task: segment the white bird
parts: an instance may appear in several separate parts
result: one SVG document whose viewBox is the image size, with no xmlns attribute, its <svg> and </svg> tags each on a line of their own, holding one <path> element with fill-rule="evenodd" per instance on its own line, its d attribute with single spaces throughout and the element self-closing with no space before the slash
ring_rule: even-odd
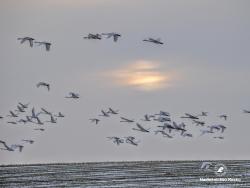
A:
<svg viewBox="0 0 250 188">
<path fill-rule="evenodd" d="M 80 97 L 79 94 L 71 92 L 70 91 L 69 96 L 64 97 L 66 98 L 70 98 L 77 99 Z"/>
<path fill-rule="evenodd" d="M 21 152 L 23 148 L 23 146 L 22 145 L 14 144 L 10 145 L 12 146 L 8 146 L 5 141 L 0 140 L 0 144 L 1 142 L 5 148 L 6 149 L 1 148 L 2 150 L 15 151 L 16 148 L 19 148 L 19 152 Z"/>
<path fill-rule="evenodd" d="M 106 112 L 103 110 L 100 111 L 103 113 L 98 116 L 110 117 L 108 113 L 109 112 Z"/>
<path fill-rule="evenodd" d="M 37 88 L 41 87 L 39 86 L 47 87 L 48 92 L 50 89 L 50 84 L 48 83 L 42 82 L 40 82 L 36 84 Z"/>
<path fill-rule="evenodd" d="M 44 45 L 47 52 L 48 50 L 49 52 L 51 45 L 51 43 L 49 42 L 36 42 L 38 41 L 34 42 L 39 45 L 37 46 Z"/>
<path fill-rule="evenodd" d="M 35 143 L 34 142 L 34 140 L 29 140 L 24 139 L 21 141 L 31 144 Z"/>
<path fill-rule="evenodd" d="M 66 116 L 64 115 L 60 112 L 59 111 L 58 115 L 55 115 L 55 117 L 61 117 L 61 118 Z"/>
<path fill-rule="evenodd" d="M 20 102 L 18 103 L 22 108 L 26 109 L 24 108 L 28 108 L 28 105 L 31 103 L 24 104 Z"/>
<path fill-rule="evenodd" d="M 101 40 L 102 38 L 103 37 L 99 34 L 93 34 L 89 33 L 87 37 L 82 37 L 85 39 L 96 39 Z"/>
<path fill-rule="evenodd" d="M 124 117 L 120 117 L 122 120 L 119 122 L 125 122 L 130 123 L 134 122 L 134 120 L 125 118 Z"/>
<path fill-rule="evenodd" d="M 114 114 L 118 114 L 119 110 L 114 110 L 111 108 L 110 107 L 108 113 Z"/>
<path fill-rule="evenodd" d="M 144 132 L 149 132 L 150 129 L 146 129 L 143 127 L 138 123 L 136 123 L 136 125 L 138 128 L 139 129 L 133 128 L 131 129 L 139 131 Z"/>
<path fill-rule="evenodd" d="M 108 139 L 114 141 L 112 142 L 118 145 L 122 144 L 123 142 L 124 144 L 124 140 L 118 137 L 107 137 Z"/>
<path fill-rule="evenodd" d="M 136 141 L 136 138 L 131 136 L 127 137 L 125 137 L 126 139 L 126 143 L 128 143 L 132 145 L 138 146 L 138 143 L 141 141 Z"/>
<path fill-rule="evenodd" d="M 94 118 L 90 119 L 91 122 L 95 122 L 95 124 L 98 124 L 100 120 L 96 118 Z"/>
<path fill-rule="evenodd" d="M 165 43 L 161 42 L 161 39 L 159 38 L 156 39 L 150 38 L 142 40 L 145 42 L 149 42 L 157 44 L 161 44 L 161 45 Z"/>
<path fill-rule="evenodd" d="M 26 41 L 28 41 L 31 48 L 32 46 L 33 48 L 33 44 L 34 38 L 28 37 L 22 37 L 24 38 L 19 38 L 16 40 L 21 40 L 20 44 L 21 43 L 22 44 Z"/>
<path fill-rule="evenodd" d="M 18 114 L 16 114 L 12 111 L 9 111 L 10 113 L 11 114 L 6 116 L 10 117 L 18 117 Z"/>
<path fill-rule="evenodd" d="M 114 37 L 113 38 L 114 42 L 117 42 L 118 38 L 122 36 L 121 35 L 117 33 L 111 32 L 113 33 L 102 33 L 102 35 L 106 35 L 107 37 L 108 38 Z"/>
</svg>

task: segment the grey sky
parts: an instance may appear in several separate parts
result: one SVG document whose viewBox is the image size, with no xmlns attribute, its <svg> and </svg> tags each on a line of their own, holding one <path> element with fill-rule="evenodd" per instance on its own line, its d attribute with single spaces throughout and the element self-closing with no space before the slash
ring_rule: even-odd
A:
<svg viewBox="0 0 250 188">
<path fill-rule="evenodd" d="M 39 1 L 29 0 L 1 0 L 0 5 L 0 21 L 1 25 L 0 46 L 0 82 L 1 88 L 0 115 L 6 116 L 9 110 L 14 109 L 19 101 L 29 102 L 36 107 L 44 107 L 55 112 L 61 111 L 67 116 L 56 125 L 45 125 L 45 133 L 34 132 L 30 126 L 10 125 L 6 123 L 7 118 L 0 120 L 0 139 L 5 140 L 9 143 L 15 143 L 24 138 L 33 138 L 36 142 L 32 145 L 27 145 L 22 153 L 0 151 L 0 164 L 19 163 L 100 161 L 127 160 L 168 160 L 191 159 L 249 159 L 250 153 L 246 148 L 249 138 L 250 115 L 241 113 L 243 109 L 250 109 L 249 99 L 250 63 L 249 49 L 250 39 L 250 1 L 209 0 L 205 1 L 191 0 L 187 1 L 143 0 L 129 0 L 125 1 L 109 0 L 103 1 L 99 0 L 56 0 L 52 2 L 48 0 Z M 155 113 L 161 110 L 169 111 L 178 124 L 182 121 L 179 117 L 186 112 L 197 114 L 203 111 L 209 111 L 208 124 L 223 123 L 228 127 L 223 141 L 210 138 L 196 137 L 192 139 L 175 138 L 171 140 L 150 134 L 141 134 L 130 130 L 134 126 L 120 124 L 118 117 L 106 119 L 96 126 L 89 122 L 89 118 L 98 116 L 100 110 L 112 107 L 120 110 L 121 115 L 139 120 L 145 113 Z M 51 52 L 47 52 L 41 47 L 29 48 L 26 44 L 20 45 L 17 37 L 30 36 L 42 41 L 47 40 L 52 42 Z M 118 147 L 108 141 L 106 136 L 122 136 L 133 135 L 142 141 L 138 147 L 127 145 Z M 117 32 L 123 34 L 116 44 L 107 38 L 100 41 L 83 40 L 83 37 L 90 33 L 102 33 L 104 32 Z M 142 42 L 147 37 L 160 37 L 165 44 L 158 46 Z M 51 83 L 51 92 L 34 87 L 39 80 Z M 68 100 L 64 98 L 70 90 L 79 93 L 81 97 L 78 101 Z M 230 118 L 226 123 L 216 116 L 226 112 Z M 153 129 L 157 124 L 145 124 Z M 147 82 L 153 77 L 152 83 Z M 196 127 L 186 121 L 192 127 Z"/>
</svg>

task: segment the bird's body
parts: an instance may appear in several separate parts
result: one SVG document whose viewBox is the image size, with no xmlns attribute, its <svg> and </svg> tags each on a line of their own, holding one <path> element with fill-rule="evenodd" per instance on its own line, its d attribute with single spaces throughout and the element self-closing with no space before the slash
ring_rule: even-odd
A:
<svg viewBox="0 0 250 188">
<path fill-rule="evenodd" d="M 5 141 L 0 140 L 0 144 L 1 142 L 5 148 L 1 148 L 2 150 L 15 151 L 16 148 L 20 149 L 19 150 L 19 152 L 22 152 L 23 146 L 24 145 L 13 144 L 10 146 L 7 145 Z"/>
</svg>

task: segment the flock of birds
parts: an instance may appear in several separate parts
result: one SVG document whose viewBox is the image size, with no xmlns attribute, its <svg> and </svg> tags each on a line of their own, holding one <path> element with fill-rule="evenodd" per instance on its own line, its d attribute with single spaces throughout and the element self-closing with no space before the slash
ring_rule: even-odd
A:
<svg viewBox="0 0 250 188">
<path fill-rule="evenodd" d="M 61 112 L 54 113 L 50 111 L 43 107 L 38 108 L 38 111 L 34 106 L 30 108 L 31 104 L 29 103 L 26 104 L 19 102 L 16 107 L 16 109 L 11 110 L 10 109 L 8 114 L 4 117 L 5 116 L 0 115 L 0 119 L 2 120 L 6 119 L 6 123 L 9 124 L 21 126 L 19 125 L 31 125 L 32 129 L 35 131 L 45 131 L 44 125 L 48 123 L 52 124 L 56 124 L 57 123 L 59 118 L 63 118 L 66 116 Z M 5 142 L 7 141 L 0 140 L 0 144 L 2 144 L 1 150 L 14 151 L 18 150 L 21 153 L 24 147 L 24 144 L 32 144 L 36 141 L 32 139 L 23 139 L 22 138 L 21 143 L 13 144 L 9 144 Z M 36 84 L 37 89 L 38 88 L 44 88 L 49 91 L 50 91 L 50 84 L 45 82 L 40 82 Z M 64 98 L 68 98 L 77 99 L 80 97 L 79 94 L 73 92 L 69 92 L 69 94 Z"/>
<path fill-rule="evenodd" d="M 25 42 L 29 44 L 30 47 L 33 47 L 34 43 L 38 45 L 36 46 L 41 46 L 41 45 L 45 46 L 46 51 L 50 51 L 51 45 L 52 45 L 51 42 L 43 41 L 36 41 L 34 38 L 30 37 L 24 37 L 20 38 L 17 38 L 18 41 L 19 39 L 21 44 L 25 43 Z M 109 33 L 94 34 L 90 33 L 85 37 L 82 38 L 86 39 L 101 40 L 102 38 L 102 36 L 106 36 L 106 38 L 113 38 L 113 41 L 116 42 L 117 42 L 119 37 L 121 37 L 121 34 L 113 32 Z M 160 38 L 156 39 L 149 37 L 149 38 L 142 40 L 145 42 L 150 42 L 156 44 L 164 44 L 161 40 Z"/>
<path fill-rule="evenodd" d="M 183 122 L 179 124 L 172 120 L 169 112 L 161 111 L 160 112 L 152 115 L 147 114 L 139 121 L 148 122 L 157 122 L 158 124 L 153 131 L 152 128 L 153 127 L 147 128 L 141 122 L 121 116 L 120 119 L 120 123 L 126 123 L 131 124 L 135 127 L 132 128 L 133 131 L 137 131 L 143 133 L 149 133 L 153 132 L 156 136 L 160 134 L 164 137 L 169 138 L 174 138 L 178 134 L 183 137 L 194 137 L 193 133 L 190 130 L 189 126 Z M 46 130 L 41 126 L 47 123 L 57 123 L 57 119 L 65 117 L 61 112 L 55 114 L 42 107 L 37 111 L 35 107 L 29 108 L 29 103 L 25 104 L 18 102 L 16 110 L 10 110 L 8 115 L 5 117 L 0 115 L 0 121 L 8 117 L 9 118 L 6 122 L 13 125 L 20 124 L 32 124 L 38 126 L 33 129 L 40 132 Z M 193 115 L 189 113 L 185 113 L 185 116 L 180 117 L 183 119 L 187 119 L 195 125 L 200 128 L 200 136 L 209 135 L 207 134 L 214 135 L 213 138 L 224 139 L 223 133 L 227 127 L 221 124 L 208 125 L 201 117 L 209 116 L 207 112 L 203 112 L 198 115 Z M 13 144 L 11 145 L 0 139 L 0 143 L 3 146 L 1 150 L 13 151 L 17 150 L 21 152 L 24 146 L 23 143 L 33 144 L 35 141 L 31 139 L 22 139 L 21 144 Z M 51 51 L 50 50 L 52 43 L 45 41 L 38 41 L 31 37 L 24 37 L 20 38 L 17 38 L 21 44 L 28 43 L 31 48 L 35 44 L 39 46 L 43 45 L 47 51 Z M 108 137 L 107 138 L 117 145 L 125 143 L 130 144 L 136 146 L 141 142 L 133 136 L 120 137 L 116 136 Z M 94 34 L 90 33 L 86 36 L 82 38 L 86 39 L 97 40 L 101 40 L 104 35 L 107 39 L 112 38 L 114 42 L 117 42 L 119 37 L 121 37 L 121 34 L 113 32 L 109 33 Z M 101 110 L 101 114 L 99 116 L 106 118 L 110 117 L 113 115 L 119 115 L 119 111 L 109 108 L 107 111 Z M 150 37 L 142 41 L 161 45 L 165 44 L 159 39 L 161 38 L 155 39 Z M 37 88 L 43 87 L 50 91 L 50 84 L 45 82 L 40 82 L 36 84 Z M 79 94 L 73 92 L 69 92 L 69 93 L 65 98 L 79 99 Z M 92 118 L 89 120 L 93 123 L 98 124 L 102 120 L 99 118 Z M 228 117 L 226 114 L 219 115 L 219 117 L 226 121 Z M 250 110 L 245 110 L 242 112 L 250 114 Z M 221 133 L 218 137 L 217 133 Z M 43 116 L 42 119 L 46 120 L 41 120 L 41 116 Z M 30 112 L 27 111 L 30 109 Z"/>
<path fill-rule="evenodd" d="M 171 118 L 170 112 L 160 111 L 159 113 L 151 114 L 145 114 L 143 118 L 138 121 L 134 119 L 129 118 L 119 115 L 119 111 L 108 107 L 108 110 L 101 110 L 101 114 L 97 115 L 105 118 L 109 118 L 114 115 L 119 116 L 120 123 L 126 123 L 134 126 L 130 129 L 139 132 L 148 134 L 149 133 L 154 133 L 155 136 L 159 134 L 166 138 L 172 139 L 178 135 L 182 137 L 187 137 L 191 138 L 194 137 L 193 131 L 194 127 L 190 125 L 195 125 L 199 130 L 199 136 L 211 135 L 215 139 L 224 139 L 223 133 L 225 132 L 226 126 L 221 124 L 214 124 L 210 125 L 203 119 L 208 116 L 208 112 L 201 112 L 201 114 L 195 115 L 189 113 L 185 113 L 185 115 L 180 117 L 182 120 L 187 119 L 189 122 L 189 124 L 182 122 L 179 124 Z M 136 146 L 141 142 L 133 136 L 120 137 L 118 136 L 106 137 L 115 144 L 118 145 L 126 143 Z M 88 119 L 93 123 L 98 124 L 104 119 L 97 118 Z M 222 114 L 217 117 L 227 122 L 228 115 Z M 248 110 L 243 110 L 244 113 L 250 113 Z"/>
</svg>

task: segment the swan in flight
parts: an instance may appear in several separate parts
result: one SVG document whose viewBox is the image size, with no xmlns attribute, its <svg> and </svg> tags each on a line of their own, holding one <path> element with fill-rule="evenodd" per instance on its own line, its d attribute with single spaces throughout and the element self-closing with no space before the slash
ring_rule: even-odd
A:
<svg viewBox="0 0 250 188">
<path fill-rule="evenodd" d="M 52 113 L 48 111 L 44 108 L 41 108 L 42 112 L 40 113 L 43 113 L 47 115 L 50 115 L 51 117 Z"/>
<path fill-rule="evenodd" d="M 54 118 L 51 114 L 50 116 L 50 120 L 45 122 L 56 123 L 58 122 L 56 120 L 58 119 Z"/>
<path fill-rule="evenodd" d="M 162 129 L 163 130 L 168 129 L 170 134 L 172 130 L 175 129 L 172 125 L 168 123 L 164 123 L 164 125 L 160 125 L 156 127 L 161 127 Z"/>
<path fill-rule="evenodd" d="M 156 39 L 150 38 L 142 40 L 145 42 L 149 42 L 157 44 L 159 44 L 163 45 L 165 43 L 161 42 L 161 39 L 159 38 Z"/>
<path fill-rule="evenodd" d="M 124 140 L 118 137 L 107 137 L 108 139 L 114 141 L 112 142 L 118 145 L 122 144 L 123 142 L 124 144 Z"/>
<path fill-rule="evenodd" d="M 185 133 L 181 136 L 186 137 L 192 137 L 194 136 L 190 133 Z"/>
<path fill-rule="evenodd" d="M 20 102 L 18 104 L 24 109 L 29 107 L 27 106 L 31 103 L 24 104 Z"/>
<path fill-rule="evenodd" d="M 145 114 L 144 117 L 145 118 L 140 120 L 145 121 L 151 121 L 150 117 L 151 118 L 154 118 L 156 116 L 152 115 Z"/>
<path fill-rule="evenodd" d="M 102 35 L 106 35 L 107 37 L 108 38 L 114 37 L 113 38 L 114 42 L 117 42 L 118 38 L 122 36 L 121 35 L 117 33 L 111 32 L 113 33 L 102 33 Z"/>
<path fill-rule="evenodd" d="M 114 110 L 111 108 L 108 109 L 110 110 L 106 113 L 117 114 L 118 114 L 119 110 Z"/>
<path fill-rule="evenodd" d="M 167 116 L 163 117 L 161 116 L 157 118 L 154 118 L 154 120 L 160 122 L 164 122 L 169 121 L 170 123 L 171 119 Z"/>
<path fill-rule="evenodd" d="M 146 129 L 143 127 L 138 123 L 136 123 L 136 125 L 138 128 L 139 129 L 135 128 L 133 128 L 131 129 L 139 131 L 144 132 L 149 132 L 150 129 Z"/>
<path fill-rule="evenodd" d="M 9 121 L 6 123 L 13 124 L 17 124 L 17 122 L 13 121 Z"/>
<path fill-rule="evenodd" d="M 122 120 L 119 122 L 125 122 L 130 123 L 134 122 L 134 120 L 125 118 L 124 117 L 120 117 Z"/>
<path fill-rule="evenodd" d="M 199 130 L 201 131 L 201 135 L 199 136 L 205 135 L 203 134 L 213 133 L 215 133 L 211 130 Z"/>
<path fill-rule="evenodd" d="M 228 116 L 225 114 L 223 114 L 218 117 L 223 118 L 225 119 L 223 120 L 227 120 Z"/>
<path fill-rule="evenodd" d="M 26 124 L 28 121 L 24 119 L 21 119 L 17 121 L 20 123 Z"/>
<path fill-rule="evenodd" d="M 162 133 L 162 134 L 164 137 L 173 138 L 172 136 L 167 133 L 163 130 L 157 130 L 156 129 L 155 134 Z"/>
<path fill-rule="evenodd" d="M 17 110 L 15 111 L 20 112 L 22 112 L 20 113 L 25 112 L 24 108 L 20 107 L 22 106 L 17 105 Z"/>
<path fill-rule="evenodd" d="M 42 113 L 40 112 L 36 113 L 35 110 L 34 106 L 32 109 L 32 114 L 31 118 L 35 118 L 35 119 Z M 27 116 L 26 115 L 26 117 L 27 117 Z M 28 120 L 28 119 L 27 118 L 27 120 Z"/>
<path fill-rule="evenodd" d="M 36 128 L 33 130 L 44 131 L 46 130 L 43 128 Z"/>
<path fill-rule="evenodd" d="M 95 124 L 98 124 L 100 120 L 96 118 L 94 118 L 90 119 L 91 122 L 95 122 Z"/>
<path fill-rule="evenodd" d="M 89 33 L 87 37 L 82 37 L 85 39 L 96 39 L 101 40 L 102 39 L 102 35 L 98 34 L 93 34 Z"/>
<path fill-rule="evenodd" d="M 33 140 L 29 140 L 23 139 L 22 141 L 26 143 L 32 144 L 36 141 Z"/>
<path fill-rule="evenodd" d="M 12 111 L 9 111 L 10 113 L 11 114 L 6 116 L 10 117 L 18 117 L 18 114 L 16 114 Z"/>
<path fill-rule="evenodd" d="M 45 124 L 42 122 L 41 121 L 39 118 L 40 117 L 35 117 L 36 121 L 37 120 L 36 124 L 41 125 Z"/>
<path fill-rule="evenodd" d="M 138 143 L 141 141 L 136 141 L 136 138 L 132 136 L 128 136 L 130 137 L 125 137 L 126 141 L 125 139 L 126 143 L 128 143 L 132 145 L 138 146 Z"/>
<path fill-rule="evenodd" d="M 61 118 L 66 116 L 64 115 L 60 112 L 59 111 L 58 115 L 55 115 L 55 117 L 61 117 Z"/>
<path fill-rule="evenodd" d="M 181 118 L 185 118 L 194 119 L 199 119 L 197 116 L 189 114 L 190 113 L 185 113 L 186 116 L 182 116 Z"/>
<path fill-rule="evenodd" d="M 18 148 L 20 153 L 21 151 L 22 153 L 22 150 L 24 146 L 23 145 L 13 144 L 10 146 L 7 145 L 5 141 L 0 140 L 0 143 L 3 144 L 4 148 L 5 146 L 5 149 L 1 148 L 2 150 L 15 151 L 16 148 Z"/>
<path fill-rule="evenodd" d="M 243 110 L 243 113 L 250 113 L 250 110 Z"/>
<path fill-rule="evenodd" d="M 21 40 L 20 43 L 22 44 L 26 41 L 28 41 L 31 48 L 32 46 L 33 48 L 33 43 L 35 39 L 30 37 L 22 37 L 24 38 L 19 38 L 16 40 Z"/>
<path fill-rule="evenodd" d="M 201 112 L 201 114 L 197 116 L 207 116 L 208 114 L 208 112 Z"/>
<path fill-rule="evenodd" d="M 107 111 L 106 113 L 104 110 L 101 110 L 101 112 L 102 114 L 98 116 L 110 117 Z"/>
<path fill-rule="evenodd" d="M 49 42 L 36 42 L 38 41 L 34 42 L 39 45 L 37 46 L 44 45 L 45 47 L 46 51 L 50 51 L 51 43 Z"/>
<path fill-rule="evenodd" d="M 170 114 L 169 112 L 162 111 L 161 110 L 159 114 L 154 114 L 157 115 L 164 116 L 168 116 L 169 118 Z"/>
<path fill-rule="evenodd" d="M 40 82 L 36 84 L 37 88 L 42 87 L 40 86 L 47 87 L 48 92 L 50 89 L 50 84 L 48 83 L 42 82 Z"/>
<path fill-rule="evenodd" d="M 195 123 L 197 127 L 199 125 L 204 126 L 205 124 L 205 122 L 204 121 L 200 121 L 195 119 L 193 119 L 193 123 Z"/>
<path fill-rule="evenodd" d="M 64 97 L 67 98 L 71 98 L 76 99 L 80 98 L 79 94 L 71 92 L 70 91 L 69 96 Z"/>
</svg>

